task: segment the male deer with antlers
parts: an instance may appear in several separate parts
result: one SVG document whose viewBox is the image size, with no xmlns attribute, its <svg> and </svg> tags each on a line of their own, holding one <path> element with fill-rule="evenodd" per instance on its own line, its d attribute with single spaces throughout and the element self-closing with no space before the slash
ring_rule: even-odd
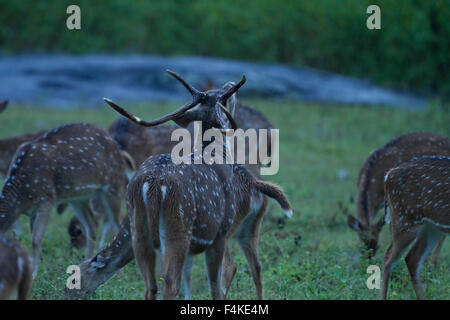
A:
<svg viewBox="0 0 450 320">
<path fill-rule="evenodd" d="M 117 143 L 122 151 L 130 155 L 129 164 L 134 160 L 136 166 L 141 165 L 146 159 L 152 155 L 171 153 L 172 149 L 179 142 L 171 140 L 171 136 L 174 130 L 181 128 L 176 125 L 163 125 L 155 127 L 145 127 L 137 124 L 125 117 L 121 117 L 111 124 L 108 131 Z M 259 111 L 249 106 L 242 105 L 234 94 L 227 100 L 227 107 L 234 105 L 237 111 L 234 111 L 236 126 L 244 130 L 250 129 L 266 129 L 268 133 L 267 144 L 267 149 L 269 153 L 274 149 L 270 135 L 270 130 L 273 126 L 267 118 Z M 85 245 L 85 232 L 80 221 L 75 216 L 70 222 L 68 229 L 71 239 L 72 246 L 79 248 Z M 260 163 L 253 165 L 245 165 L 256 177 L 260 175 Z M 255 146 L 249 146 L 246 151 L 246 156 L 248 159 L 249 148 L 258 148 L 259 144 Z M 215 90 L 209 85 L 207 90 L 212 94 Z M 193 131 L 192 126 L 189 126 L 190 131 Z M 248 142 L 250 144 L 250 138 Z"/>
<path fill-rule="evenodd" d="M 109 128 L 109 132 L 116 141 L 121 149 L 129 153 L 134 160 L 137 166 L 141 165 L 149 156 L 153 155 L 170 153 L 178 141 L 172 141 L 171 136 L 174 130 L 181 128 L 175 125 L 167 125 L 155 127 L 143 127 L 126 118 L 122 117 L 113 122 Z M 234 117 L 237 127 L 245 130 L 250 129 L 266 129 L 268 133 L 267 147 L 269 154 L 273 148 L 271 144 L 270 131 L 273 127 L 269 120 L 259 111 L 251 107 L 241 105 L 237 99 L 236 95 L 232 95 L 227 102 L 227 107 L 234 106 L 232 116 Z M 259 177 L 259 167 L 260 163 L 257 165 L 247 165 L 246 167 Z M 218 90 L 208 90 L 211 95 Z M 190 125 L 189 130 L 193 131 Z M 247 149 L 246 154 L 249 154 Z M 258 146 L 252 146 L 258 148 Z"/>
<path fill-rule="evenodd" d="M 22 212 L 28 214 L 31 220 L 34 276 L 36 274 L 41 243 L 54 205 L 61 202 L 68 202 L 86 229 L 88 237 L 87 256 L 92 256 L 95 240 L 95 234 L 93 218 L 89 210 L 89 200 L 98 198 L 107 213 L 108 221 L 107 228 L 117 228 L 117 223 L 120 210 L 121 199 L 125 193 L 126 182 L 125 163 L 115 142 L 105 131 L 89 124 L 68 124 L 48 131 L 36 140 L 24 144 L 17 150 L 9 170 L 0 198 L 0 231 L 7 231 Z"/>
<path fill-rule="evenodd" d="M 272 184 L 258 180 L 242 166 L 210 164 L 203 159 L 200 165 L 173 164 L 170 154 L 149 157 L 141 166 L 129 184 L 127 196 L 127 206 L 130 219 L 133 248 L 136 259 L 143 275 L 146 286 L 146 299 L 156 298 L 157 288 L 155 273 L 156 250 L 160 249 L 164 258 L 163 283 L 162 294 L 164 299 L 172 299 L 177 295 L 182 269 L 185 276 L 186 295 L 189 299 L 190 262 L 194 254 L 205 252 L 208 276 L 212 299 L 222 299 L 225 292 L 222 287 L 222 265 L 227 247 L 227 242 L 234 231 L 256 206 L 255 215 L 261 208 L 264 194 L 276 199 L 288 215 L 293 214 L 290 206 L 281 190 Z M 202 120 L 204 130 L 211 128 L 229 128 L 228 121 L 232 127 L 237 128 L 229 110 L 225 107 L 227 100 L 245 83 L 245 77 L 236 85 L 232 84 L 226 90 L 216 91 L 212 94 L 201 92 L 189 85 L 176 74 L 168 72 L 183 84 L 193 96 L 193 100 L 176 111 L 162 118 L 149 122 L 144 121 L 130 114 L 110 100 L 105 99 L 115 110 L 137 123 L 146 126 L 154 126 L 172 120 L 185 127 L 193 121 Z M 256 253 L 257 239 L 246 236 L 255 231 L 245 230 L 245 236 L 241 237 L 243 247 L 249 247 L 253 255 L 249 261 L 258 274 L 260 268 Z"/>
<path fill-rule="evenodd" d="M 405 259 L 416 295 L 418 299 L 425 299 L 425 294 L 423 290 L 420 278 L 420 271 L 422 264 L 430 252 L 443 236 L 447 236 L 450 231 L 450 157 L 440 156 L 424 156 L 419 158 L 415 158 L 392 169 L 385 175 L 386 216 L 390 216 L 390 222 L 392 241 L 385 254 L 384 261 L 384 268 L 382 288 L 382 298 L 386 300 L 390 275 L 394 264 L 408 246 L 415 240 Z"/>
<path fill-rule="evenodd" d="M 0 300 L 10 299 L 16 292 L 19 300 L 26 300 L 31 286 L 32 277 L 31 274 L 31 265 L 27 254 L 23 248 L 16 241 L 7 238 L 0 232 Z"/>
<path fill-rule="evenodd" d="M 351 229 L 358 232 L 360 240 L 368 250 L 369 257 L 374 256 L 378 248 L 378 240 L 380 232 L 385 222 L 383 217 L 376 221 L 375 220 L 378 209 L 384 204 L 384 177 L 387 172 L 401 163 L 415 157 L 425 155 L 441 155 L 450 156 L 450 139 L 437 134 L 424 132 L 415 132 L 402 135 L 392 140 L 382 147 L 372 152 L 366 160 L 360 171 L 358 182 L 358 196 L 356 202 L 357 219 L 349 214 L 348 219 L 348 224 Z M 436 263 L 441 248 L 444 241 L 444 237 L 437 247 L 431 261 Z"/>
</svg>

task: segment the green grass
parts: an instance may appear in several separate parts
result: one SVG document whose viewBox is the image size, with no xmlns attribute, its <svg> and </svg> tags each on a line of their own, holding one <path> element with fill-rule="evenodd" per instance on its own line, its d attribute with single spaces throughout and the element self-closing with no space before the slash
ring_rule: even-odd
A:
<svg viewBox="0 0 450 320">
<path fill-rule="evenodd" d="M 267 178 L 280 184 L 287 193 L 295 211 L 294 217 L 289 220 L 284 219 L 277 205 L 271 200 L 262 226 L 259 253 L 263 271 L 265 299 L 378 299 L 380 290 L 370 290 L 366 288 L 367 266 L 374 263 L 382 268 L 382 257 L 389 242 L 390 235 L 387 226 L 382 232 L 380 249 L 372 261 L 362 260 L 353 268 L 349 267 L 357 246 L 357 235 L 346 226 L 346 213 L 355 213 L 356 180 L 360 167 L 371 150 L 375 149 L 401 133 L 418 130 L 425 130 L 450 135 L 450 117 L 449 110 L 437 104 L 422 112 L 409 112 L 387 108 L 301 104 L 302 103 L 250 101 L 252 105 L 263 111 L 280 131 L 280 170 L 278 174 Z M 38 275 L 33 284 L 31 298 L 36 299 L 62 299 L 64 286 L 68 276 L 65 272 L 68 265 L 77 264 L 82 260 L 84 251 L 70 251 L 66 228 L 71 215 L 70 210 L 61 216 L 53 215 L 43 243 L 41 255 L 42 259 Z M 0 118 L 0 137 L 52 127 L 65 123 L 86 121 L 106 127 L 118 116 L 106 107 L 94 110 L 59 110 L 11 106 Z M 134 261 L 98 289 L 92 298 L 99 299 L 143 299 L 144 284 Z M 427 297 L 431 299 L 450 299 L 450 246 L 448 242 L 444 244 L 439 265 L 435 266 L 425 263 L 422 270 L 422 278 Z M 238 266 L 238 270 L 229 294 L 230 299 L 252 299 L 256 297 L 254 286 L 244 256 L 233 241 L 232 254 Z M 415 295 L 404 262 L 400 260 L 393 274 L 389 294 L 390 299 L 414 299 Z M 204 256 L 195 258 L 192 283 L 193 297 L 197 299 L 210 299 L 204 266 Z M 131 105 L 130 110 L 145 118 L 157 117 L 173 109 L 175 104 L 155 104 L 151 105 Z M 27 216 L 21 216 L 23 231 L 20 241 L 30 250 L 30 241 Z M 349 178 L 338 179 L 339 170 L 348 170 Z"/>
</svg>

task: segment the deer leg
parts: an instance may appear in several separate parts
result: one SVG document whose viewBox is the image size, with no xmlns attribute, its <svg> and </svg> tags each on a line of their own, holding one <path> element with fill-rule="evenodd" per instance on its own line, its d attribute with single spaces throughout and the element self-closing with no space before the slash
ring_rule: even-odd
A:
<svg viewBox="0 0 450 320">
<path fill-rule="evenodd" d="M 108 235 L 112 229 L 112 228 L 111 224 L 107 221 L 104 221 L 104 222 L 101 233 L 101 237 L 99 242 L 98 249 L 100 250 L 104 248 L 104 244 Z"/>
<path fill-rule="evenodd" d="M 183 278 L 184 286 L 185 301 L 186 300 L 191 300 L 191 275 L 192 269 L 193 255 L 188 254 L 188 255 L 185 261 L 182 272 L 182 277 L 180 277 L 177 286 L 177 294 L 178 296 L 181 286 L 181 278 Z"/>
<path fill-rule="evenodd" d="M 174 239 L 172 240 L 166 239 L 164 244 L 165 250 L 164 255 L 163 274 L 162 297 L 165 300 L 175 299 L 177 292 L 177 285 L 181 276 L 182 271 L 186 258 L 188 254 L 189 246 L 189 241 L 186 239 Z"/>
<path fill-rule="evenodd" d="M 131 225 L 133 235 L 133 249 L 136 260 L 143 277 L 146 288 L 145 297 L 146 300 L 155 300 L 157 295 L 158 290 L 155 275 L 156 254 L 152 244 L 152 240 L 149 232 L 147 223 L 138 223 L 134 222 Z"/>
<path fill-rule="evenodd" d="M 89 203 L 89 209 L 91 212 L 96 222 L 96 227 L 99 223 L 103 219 L 102 231 L 101 232 L 100 240 L 98 244 L 98 249 L 100 250 L 104 248 L 104 246 L 107 236 L 111 230 L 111 225 L 108 218 L 105 207 L 104 206 L 102 201 L 101 196 L 100 197 L 96 197 L 92 199 Z"/>
<path fill-rule="evenodd" d="M 21 236 L 22 232 L 22 229 L 21 224 L 19 220 L 16 220 L 14 224 L 14 238 L 16 239 Z"/>
<path fill-rule="evenodd" d="M 43 238 L 49 222 L 51 212 L 53 207 L 53 203 L 48 202 L 40 205 L 32 214 L 30 222 L 32 235 L 32 267 L 33 273 L 32 275 L 33 279 L 36 277 L 39 263 L 39 254 Z"/>
<path fill-rule="evenodd" d="M 89 208 L 89 201 L 81 201 L 79 202 L 74 202 L 70 203 L 72 209 L 77 217 L 80 221 L 84 228 L 86 232 L 86 259 L 92 256 L 94 251 L 96 240 L 96 224 L 95 219 L 92 213 Z"/>
<path fill-rule="evenodd" d="M 111 225 L 113 227 L 114 233 L 117 233 L 119 229 L 119 224 L 121 204 L 121 198 L 116 195 L 115 195 L 107 193 L 106 194 L 102 194 L 101 197 L 102 204 L 106 214 L 105 221 L 107 220 Z"/>
<path fill-rule="evenodd" d="M 232 258 L 230 253 L 229 250 L 228 242 L 226 243 L 223 263 L 222 272 L 222 289 L 224 297 L 226 297 L 231 286 L 232 280 L 233 280 L 236 273 L 237 268 L 235 263 Z"/>
<path fill-rule="evenodd" d="M 425 294 L 423 290 L 420 278 L 420 270 L 424 260 L 425 260 L 431 251 L 441 239 L 441 233 L 436 229 L 430 226 L 424 225 L 417 238 L 413 246 L 407 255 L 405 259 L 414 289 L 416 293 L 417 298 L 421 300 L 426 299 Z"/>
<path fill-rule="evenodd" d="M 28 296 L 31 287 L 32 277 L 31 271 L 29 268 L 29 264 L 25 264 L 23 272 L 23 275 L 20 281 L 18 289 L 18 299 L 21 300 L 26 300 Z"/>
<path fill-rule="evenodd" d="M 256 287 L 257 295 L 257 299 L 262 300 L 262 285 L 261 266 L 259 261 L 257 252 L 258 242 L 258 238 L 250 237 L 245 238 L 239 238 L 241 247 L 243 251 L 250 266 L 251 271 L 254 282 Z"/>
<path fill-rule="evenodd" d="M 224 257 L 226 239 L 216 239 L 215 243 L 205 251 L 207 272 L 211 293 L 212 299 L 217 300 L 221 300 L 224 298 L 223 293 L 221 289 L 222 271 L 222 265 Z"/>
<path fill-rule="evenodd" d="M 252 275 L 255 285 L 257 293 L 257 298 L 261 300 L 262 298 L 262 282 L 261 267 L 258 256 L 257 252 L 259 239 L 259 232 L 261 225 L 263 216 L 265 212 L 267 202 L 264 200 L 259 209 L 247 217 L 243 223 L 242 227 L 241 227 L 237 236 L 238 237 L 238 241 L 245 255 L 250 267 Z"/>
<path fill-rule="evenodd" d="M 391 243 L 386 252 L 384 258 L 383 276 L 382 287 L 382 293 L 381 297 L 383 300 L 387 299 L 387 295 L 390 276 L 395 263 L 400 257 L 409 244 L 415 239 L 416 234 L 411 232 L 407 232 L 397 231 L 397 233 L 392 229 L 392 238 Z"/>
<path fill-rule="evenodd" d="M 436 247 L 432 255 L 431 259 L 431 263 L 434 265 L 436 265 L 437 264 L 440 253 L 441 250 L 445 240 L 446 236 L 444 235 L 441 239 L 437 246 Z"/>
</svg>

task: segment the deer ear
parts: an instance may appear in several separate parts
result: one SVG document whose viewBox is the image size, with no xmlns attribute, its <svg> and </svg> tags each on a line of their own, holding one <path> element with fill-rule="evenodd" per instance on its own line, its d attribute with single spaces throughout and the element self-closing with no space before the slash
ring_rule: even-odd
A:
<svg viewBox="0 0 450 320">
<path fill-rule="evenodd" d="M 6 108 L 8 104 L 8 100 L 6 100 L 1 102 L 0 103 L 0 113 L 4 111 Z"/>
<path fill-rule="evenodd" d="M 361 231 L 363 228 L 361 224 L 358 219 L 352 216 L 353 215 L 348 215 L 348 217 L 347 222 L 350 228 L 355 231 Z"/>
</svg>

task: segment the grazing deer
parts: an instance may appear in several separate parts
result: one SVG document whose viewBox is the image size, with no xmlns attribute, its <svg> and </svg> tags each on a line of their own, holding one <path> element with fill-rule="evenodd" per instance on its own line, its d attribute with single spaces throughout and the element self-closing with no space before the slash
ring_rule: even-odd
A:
<svg viewBox="0 0 450 320">
<path fill-rule="evenodd" d="M 19 243 L 11 239 L 6 238 L 1 232 L 0 235 L 0 300 L 5 300 L 9 299 L 17 292 L 18 299 L 23 300 L 27 299 L 31 285 L 32 278 L 30 261 L 26 252 L 19 244 Z"/>
<path fill-rule="evenodd" d="M 418 299 L 425 299 L 425 294 L 422 287 L 420 277 L 420 269 L 425 259 L 438 242 L 450 232 L 450 157 L 440 156 L 423 156 L 406 162 L 390 170 L 385 177 L 386 216 L 389 216 L 392 240 L 384 256 L 384 268 L 382 288 L 382 299 L 386 299 L 390 275 L 394 264 L 408 246 L 415 240 L 405 259 L 415 292 Z"/>
<path fill-rule="evenodd" d="M 146 299 L 156 298 L 157 289 L 155 271 L 156 250 L 160 249 L 164 262 L 162 295 L 164 299 L 173 299 L 178 292 L 181 273 L 185 273 L 185 281 L 189 281 L 190 263 L 193 255 L 205 252 L 212 299 L 222 299 L 225 292 L 222 287 L 222 266 L 227 248 L 227 241 L 252 209 L 256 206 L 255 217 L 264 202 L 262 194 L 275 198 L 288 215 L 293 213 L 283 193 L 277 186 L 258 180 L 242 166 L 223 164 L 209 164 L 202 158 L 202 165 L 174 165 L 169 154 L 150 157 L 144 162 L 129 183 L 127 195 L 127 209 L 129 213 L 134 254 L 143 275 L 146 286 Z M 112 108 L 140 125 L 153 126 L 172 120 L 184 127 L 197 120 L 203 120 L 203 128 L 228 128 L 227 119 L 233 128 L 237 126 L 231 115 L 231 111 L 225 107 L 227 100 L 245 83 L 245 76 L 237 85 L 231 84 L 220 90 L 201 92 L 189 85 L 176 74 L 169 72 L 185 86 L 193 96 L 193 100 L 176 111 L 159 119 L 149 122 L 144 121 L 126 111 L 111 101 L 104 99 Z M 252 268 L 257 270 L 253 275 L 257 277 L 260 268 L 256 253 L 257 240 L 248 236 L 253 231 L 243 227 L 245 231 L 239 232 L 244 247 L 253 247 L 243 252 L 254 255 L 249 259 Z M 187 299 L 190 295 L 189 284 L 185 283 Z M 254 226 L 254 215 L 246 225 Z"/>
<path fill-rule="evenodd" d="M 402 135 L 392 140 L 382 147 L 372 152 L 366 160 L 360 171 L 358 181 L 358 196 L 356 202 L 357 219 L 349 214 L 348 219 L 348 224 L 351 229 L 358 232 L 359 238 L 368 250 L 369 257 L 374 256 L 378 248 L 378 242 L 379 234 L 385 222 L 384 217 L 375 222 L 376 214 L 383 205 L 385 193 L 384 192 L 384 177 L 387 172 L 401 163 L 409 160 L 414 157 L 425 155 L 441 155 L 450 156 L 450 139 L 436 134 L 423 132 L 416 132 Z M 432 261 L 436 263 L 444 238 L 437 247 L 433 256 Z"/>
<path fill-rule="evenodd" d="M 121 200 L 125 192 L 126 181 L 125 164 L 117 145 L 107 132 L 90 124 L 68 124 L 48 131 L 43 135 L 35 140 L 24 144 L 17 150 L 10 167 L 0 198 L 0 231 L 8 230 L 21 213 L 25 213 L 31 217 L 33 270 L 35 275 L 37 270 L 40 246 L 54 205 L 63 202 L 68 202 L 86 230 L 88 235 L 87 244 L 87 256 L 92 256 L 95 240 L 95 224 L 89 212 L 89 200 L 98 198 L 101 202 L 108 217 L 107 229 L 113 227 L 117 230 L 117 223 L 120 210 Z"/>
</svg>

